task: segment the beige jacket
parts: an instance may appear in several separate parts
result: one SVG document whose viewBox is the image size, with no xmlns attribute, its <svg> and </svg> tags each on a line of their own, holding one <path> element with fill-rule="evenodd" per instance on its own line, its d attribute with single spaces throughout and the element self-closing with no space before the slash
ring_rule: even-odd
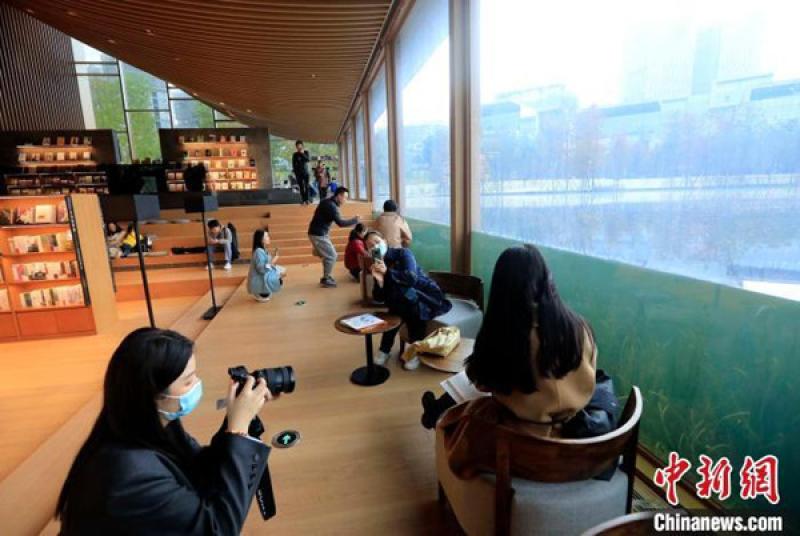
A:
<svg viewBox="0 0 800 536">
<path fill-rule="evenodd" d="M 393 248 L 407 247 L 411 243 L 412 237 L 412 233 L 408 224 L 403 217 L 394 212 L 384 212 L 377 218 L 376 223 L 377 230 L 383 235 L 387 243 L 388 247 Z"/>
<path fill-rule="evenodd" d="M 539 375 L 538 370 L 534 368 L 535 382 L 538 389 L 529 395 L 516 391 L 508 395 L 493 393 L 497 400 L 528 425 L 531 432 L 541 436 L 559 435 L 557 428 L 547 424 L 535 424 L 567 420 L 586 406 L 593 395 L 595 386 L 597 349 L 588 330 L 584 330 L 583 357 L 579 366 L 560 379 L 548 378 Z M 539 351 L 540 342 L 535 329 L 531 331 L 531 354 L 535 356 Z"/>
</svg>

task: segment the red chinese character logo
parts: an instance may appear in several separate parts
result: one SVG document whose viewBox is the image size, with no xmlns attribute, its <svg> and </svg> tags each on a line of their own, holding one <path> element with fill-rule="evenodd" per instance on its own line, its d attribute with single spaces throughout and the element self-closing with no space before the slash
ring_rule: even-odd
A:
<svg viewBox="0 0 800 536">
<path fill-rule="evenodd" d="M 666 494 L 667 500 L 672 506 L 677 506 L 679 502 L 677 495 L 677 483 L 691 467 L 691 463 L 687 460 L 682 458 L 675 452 L 671 452 L 669 456 L 669 462 L 667 467 L 656 470 L 654 476 L 654 482 L 660 487 L 666 487 Z"/>
<path fill-rule="evenodd" d="M 778 503 L 780 499 L 778 488 L 778 460 L 776 456 L 772 455 L 767 455 L 756 461 L 750 456 L 745 456 L 744 463 L 740 471 L 740 484 L 741 486 L 740 495 L 743 500 L 754 499 L 761 495 L 763 496 L 773 505 Z"/>
<path fill-rule="evenodd" d="M 710 498 L 712 493 L 716 493 L 720 500 L 726 500 L 731 494 L 731 479 L 732 465 L 727 457 L 722 457 L 715 465 L 710 457 L 701 454 L 699 457 L 701 465 L 696 472 L 702 477 L 696 486 L 697 496 L 704 499 Z"/>
</svg>

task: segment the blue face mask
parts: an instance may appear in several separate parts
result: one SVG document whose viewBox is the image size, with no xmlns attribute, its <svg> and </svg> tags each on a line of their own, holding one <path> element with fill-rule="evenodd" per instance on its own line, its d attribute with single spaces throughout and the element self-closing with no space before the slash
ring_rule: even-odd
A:
<svg viewBox="0 0 800 536">
<path fill-rule="evenodd" d="M 158 409 L 158 412 L 162 414 L 167 420 L 171 421 L 187 415 L 195 409 L 201 400 L 203 392 L 202 387 L 202 381 L 198 379 L 198 382 L 186 393 L 180 396 L 162 395 L 166 398 L 175 399 L 179 400 L 179 410 L 175 412 L 168 412 L 164 410 Z"/>
</svg>

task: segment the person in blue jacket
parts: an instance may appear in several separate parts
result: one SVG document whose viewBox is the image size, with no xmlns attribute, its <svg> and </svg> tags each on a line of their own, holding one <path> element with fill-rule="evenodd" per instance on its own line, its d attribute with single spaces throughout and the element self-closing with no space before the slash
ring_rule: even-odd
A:
<svg viewBox="0 0 800 536">
<path fill-rule="evenodd" d="M 270 256 L 268 249 L 270 242 L 269 233 L 263 229 L 257 229 L 253 236 L 253 246 L 250 266 L 248 274 L 248 293 L 259 302 L 269 301 L 273 293 L 280 291 L 283 283 L 282 279 L 286 272 L 285 268 L 276 264 L 279 257 L 276 249 L 275 256 Z"/>
<path fill-rule="evenodd" d="M 423 339 L 426 335 L 427 322 L 450 311 L 452 305 L 436 282 L 432 280 L 418 264 L 411 250 L 406 248 L 389 248 L 383 236 L 378 231 L 370 231 L 365 237 L 366 250 L 377 260 L 372 264 L 371 271 L 376 283 L 373 292 L 375 300 L 386 304 L 390 313 L 400 316 L 407 327 L 410 341 L 414 342 Z M 384 333 L 381 340 L 379 353 L 374 362 L 382 365 L 387 361 L 399 328 Z M 415 356 L 402 364 L 406 370 L 413 370 L 419 367 L 419 359 Z"/>
</svg>

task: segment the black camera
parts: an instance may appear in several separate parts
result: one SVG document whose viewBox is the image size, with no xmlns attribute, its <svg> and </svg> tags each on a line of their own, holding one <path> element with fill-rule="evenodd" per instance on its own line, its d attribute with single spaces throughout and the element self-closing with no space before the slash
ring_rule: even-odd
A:
<svg viewBox="0 0 800 536">
<path fill-rule="evenodd" d="M 264 379 L 270 391 L 273 395 L 277 395 L 281 393 L 292 393 L 295 388 L 295 376 L 292 366 L 259 369 L 249 372 L 245 366 L 237 366 L 228 369 L 228 373 L 231 378 L 239 384 L 237 394 L 239 393 L 249 375 L 253 376 L 256 381 L 260 378 Z"/>
</svg>

